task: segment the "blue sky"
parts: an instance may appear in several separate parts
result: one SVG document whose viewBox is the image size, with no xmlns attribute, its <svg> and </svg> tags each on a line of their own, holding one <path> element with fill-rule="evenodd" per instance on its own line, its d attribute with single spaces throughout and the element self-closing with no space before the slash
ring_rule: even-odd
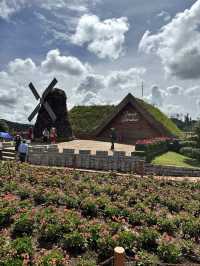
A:
<svg viewBox="0 0 200 266">
<path fill-rule="evenodd" d="M 30 81 L 34 82 L 40 93 L 55 75 L 59 81 L 58 86 L 66 91 L 68 98 L 68 104 L 69 108 L 77 104 L 100 104 L 117 103 L 129 92 L 136 96 L 141 98 L 141 83 L 144 82 L 144 99 L 158 106 L 165 112 L 170 115 L 177 113 L 189 113 L 195 118 L 199 116 L 200 104 L 200 88 L 199 84 L 200 74 L 200 34 L 199 30 L 200 20 L 200 0 L 156 0 L 152 1 L 146 0 L 45 0 L 0 0 L 0 113 L 2 117 L 27 123 L 27 118 L 36 103 L 27 86 Z"/>
</svg>

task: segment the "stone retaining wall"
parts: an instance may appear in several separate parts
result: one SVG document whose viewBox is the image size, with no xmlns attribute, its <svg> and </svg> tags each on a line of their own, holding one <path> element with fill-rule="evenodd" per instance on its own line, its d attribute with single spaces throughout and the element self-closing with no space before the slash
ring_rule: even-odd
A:
<svg viewBox="0 0 200 266">
<path fill-rule="evenodd" d="M 153 174 L 154 175 L 161 176 L 165 176 L 182 177 L 200 177 L 200 169 L 190 168 L 186 168 L 180 167 L 170 166 L 154 165 L 145 163 L 145 168 L 144 170 L 145 174 L 149 175 Z"/>
<path fill-rule="evenodd" d="M 80 150 L 78 154 L 76 154 L 74 149 L 63 149 L 62 153 L 59 152 L 57 145 L 52 145 L 48 146 L 33 146 L 29 148 L 29 161 L 31 164 L 47 166 L 54 166 L 69 167 L 86 169 L 107 170 L 111 170 L 125 172 L 137 172 L 138 161 L 140 161 L 145 158 L 138 157 L 134 155 L 126 156 L 125 152 L 119 152 L 115 151 L 112 155 L 108 155 L 108 151 L 96 151 L 96 154 L 91 154 L 91 150 Z"/>
<path fill-rule="evenodd" d="M 186 168 L 171 166 L 165 166 L 153 165 L 148 163 L 144 163 L 145 158 L 143 158 L 136 156 L 132 152 L 131 156 L 126 156 L 125 152 L 119 152 L 115 151 L 112 155 L 108 155 L 108 151 L 96 151 L 96 154 L 91 154 L 91 150 L 81 150 L 76 154 L 74 149 L 64 149 L 62 153 L 59 152 L 57 145 L 50 145 L 48 146 L 33 146 L 29 148 L 29 161 L 31 164 L 47 166 L 55 166 L 76 168 L 85 169 L 103 170 L 107 171 L 111 170 L 123 172 L 127 173 L 129 172 L 141 174 L 152 175 L 164 176 L 193 177 L 200 177 L 200 169 Z M 141 169 L 141 160 L 143 163 L 145 169 Z"/>
</svg>

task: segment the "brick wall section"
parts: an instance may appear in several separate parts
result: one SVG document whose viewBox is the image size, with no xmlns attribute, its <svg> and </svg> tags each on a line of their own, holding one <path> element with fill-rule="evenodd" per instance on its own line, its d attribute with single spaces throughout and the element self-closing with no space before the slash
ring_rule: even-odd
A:
<svg viewBox="0 0 200 266">
<path fill-rule="evenodd" d="M 161 137 L 162 135 L 158 130 L 151 125 L 149 123 L 131 104 L 128 104 L 111 122 L 97 137 L 98 140 L 109 141 L 110 141 L 110 128 L 115 128 L 117 133 L 118 141 L 121 143 L 131 144 L 135 144 L 138 139 L 146 139 L 158 137 Z M 137 113 L 138 119 L 138 121 L 132 122 L 129 121 L 125 122 L 123 121 L 123 117 L 126 112 L 135 113 Z"/>
<path fill-rule="evenodd" d="M 78 154 L 75 153 L 75 150 L 71 149 L 64 149 L 62 153 L 59 153 L 58 149 L 56 145 L 50 145 L 52 146 L 30 147 L 29 152 L 29 162 L 35 165 L 52 166 L 73 167 L 83 169 L 105 170 L 106 171 L 111 170 L 123 172 L 137 172 L 138 162 L 141 161 L 141 157 L 131 156 L 126 156 L 125 152 L 114 152 L 113 155 L 108 155 L 108 151 L 96 151 L 96 154 L 91 154 L 91 150 L 80 150 Z"/>
</svg>

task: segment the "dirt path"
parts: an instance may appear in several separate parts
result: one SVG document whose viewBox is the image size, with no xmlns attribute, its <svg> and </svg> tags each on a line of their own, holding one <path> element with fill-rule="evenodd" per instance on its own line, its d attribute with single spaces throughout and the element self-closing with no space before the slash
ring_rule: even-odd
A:
<svg viewBox="0 0 200 266">
<path fill-rule="evenodd" d="M 94 154 L 95 154 L 97 150 L 100 151 L 108 151 L 109 155 L 112 155 L 113 152 L 110 150 L 111 144 L 108 142 L 97 141 L 89 140 L 75 140 L 71 141 L 58 144 L 59 150 L 61 153 L 64 148 L 69 149 L 75 149 L 75 152 L 78 153 L 78 150 L 91 150 L 93 155 Z M 131 152 L 135 151 L 135 146 L 131 145 L 121 144 L 116 143 L 115 146 L 115 151 L 122 151 L 126 152 L 126 155 L 131 155 Z"/>
</svg>

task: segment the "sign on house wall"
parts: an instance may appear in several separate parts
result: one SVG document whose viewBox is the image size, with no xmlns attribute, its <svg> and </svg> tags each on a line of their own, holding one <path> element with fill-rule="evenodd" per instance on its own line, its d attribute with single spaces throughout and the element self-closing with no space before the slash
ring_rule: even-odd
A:
<svg viewBox="0 0 200 266">
<path fill-rule="evenodd" d="M 122 123 L 129 122 L 137 122 L 139 121 L 139 117 L 138 113 L 134 112 L 126 111 L 122 116 L 121 121 Z"/>
</svg>

